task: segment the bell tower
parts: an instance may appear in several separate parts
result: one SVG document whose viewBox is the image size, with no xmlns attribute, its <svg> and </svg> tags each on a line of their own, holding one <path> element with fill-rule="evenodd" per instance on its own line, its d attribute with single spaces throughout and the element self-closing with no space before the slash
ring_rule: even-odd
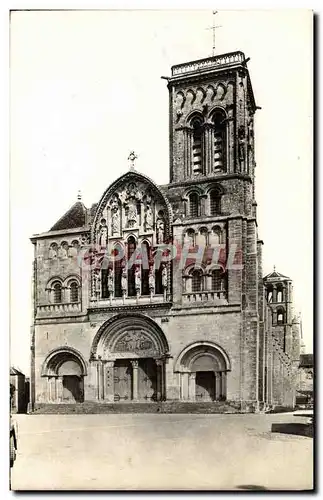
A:
<svg viewBox="0 0 323 500">
<path fill-rule="evenodd" d="M 170 109 L 170 183 L 176 183 L 187 181 L 199 181 L 225 175 L 240 173 L 254 178 L 254 116 L 256 105 L 247 66 L 247 60 L 242 52 L 238 51 L 178 65 L 172 67 L 172 75 L 168 82 Z"/>
<path fill-rule="evenodd" d="M 291 354 L 293 347 L 292 325 L 294 317 L 293 310 L 293 300 L 292 296 L 293 290 L 292 280 L 288 277 L 278 272 L 274 268 L 273 272 L 267 275 L 264 279 L 265 294 L 272 313 L 272 326 L 274 334 L 279 342 L 284 352 Z"/>
</svg>

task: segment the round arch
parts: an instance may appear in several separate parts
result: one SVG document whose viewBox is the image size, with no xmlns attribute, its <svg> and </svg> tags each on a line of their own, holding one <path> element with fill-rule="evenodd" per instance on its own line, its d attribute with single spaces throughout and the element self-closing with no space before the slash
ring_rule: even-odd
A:
<svg viewBox="0 0 323 500">
<path fill-rule="evenodd" d="M 218 183 L 212 183 L 206 186 L 205 189 L 205 194 L 208 195 L 212 192 L 210 191 L 217 191 L 221 196 L 225 194 L 225 190 L 221 183 L 216 182 Z"/>
<path fill-rule="evenodd" d="M 116 359 L 148 357 L 155 358 L 159 358 L 167 356 L 169 352 L 169 348 L 167 340 L 162 330 L 158 324 L 150 318 L 140 313 L 130 314 L 123 313 L 115 316 L 106 321 L 99 329 L 94 338 L 91 350 L 91 359 Z"/>
<path fill-rule="evenodd" d="M 86 363 L 81 353 L 75 349 L 71 347 L 65 346 L 61 346 L 50 351 L 43 363 L 41 373 L 41 377 L 57 376 L 59 375 L 59 371 L 61 367 L 64 363 L 75 363 L 75 367 L 79 365 L 80 371 L 79 375 L 83 377 L 87 375 L 87 368 Z"/>
<path fill-rule="evenodd" d="M 224 116 L 225 120 L 228 117 L 226 109 L 222 106 L 220 105 L 216 105 L 210 109 L 207 118 L 208 122 L 212 122 L 214 118 L 214 116 L 217 112 L 221 112 Z"/>
<path fill-rule="evenodd" d="M 202 112 L 198 110 L 192 110 L 188 115 L 185 120 L 186 126 L 190 126 L 192 122 L 195 118 L 198 118 L 200 120 L 203 125 L 205 121 L 205 118 Z"/>
<path fill-rule="evenodd" d="M 230 360 L 225 350 L 215 343 L 207 341 L 200 341 L 188 345 L 180 353 L 175 363 L 174 370 L 176 372 L 195 372 L 200 370 L 202 358 L 203 358 L 203 363 L 209 371 L 212 367 L 213 371 L 231 371 L 231 365 Z"/>
</svg>

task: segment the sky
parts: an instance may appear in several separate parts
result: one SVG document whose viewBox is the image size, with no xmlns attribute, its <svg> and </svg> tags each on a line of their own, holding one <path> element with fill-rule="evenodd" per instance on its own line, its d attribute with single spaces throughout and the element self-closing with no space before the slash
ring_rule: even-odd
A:
<svg viewBox="0 0 323 500">
<path fill-rule="evenodd" d="M 165 80 L 160 76 L 171 76 L 171 65 L 212 56 L 212 10 L 106 11 L 16 11 L 11 14 L 10 39 L 10 164 L 11 362 L 29 375 L 29 348 L 31 317 L 31 277 L 33 249 L 29 238 L 34 234 L 47 231 L 75 203 L 79 189 L 86 207 L 98 201 L 111 182 L 128 170 L 128 154 L 134 149 L 139 157 L 135 167 L 161 185 L 169 181 L 169 149 L 168 92 Z M 256 159 L 256 197 L 258 204 L 258 236 L 264 241 L 263 254 L 264 275 L 275 269 L 294 280 L 295 312 L 301 312 L 304 339 L 308 353 L 312 352 L 313 320 L 313 210 L 312 189 L 313 177 L 312 128 L 313 124 L 312 93 L 312 11 L 290 9 L 286 10 L 219 11 L 216 17 L 216 54 L 241 50 L 250 58 L 248 65 L 257 104 L 262 109 L 257 111 L 255 123 Z"/>
</svg>

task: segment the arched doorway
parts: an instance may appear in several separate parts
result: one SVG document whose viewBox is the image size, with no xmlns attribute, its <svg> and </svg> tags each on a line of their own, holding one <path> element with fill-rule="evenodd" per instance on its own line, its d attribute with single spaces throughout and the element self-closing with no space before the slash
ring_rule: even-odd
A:
<svg viewBox="0 0 323 500">
<path fill-rule="evenodd" d="M 230 361 L 225 351 L 214 343 L 201 341 L 188 346 L 182 351 L 177 360 L 175 366 L 175 371 L 180 372 L 181 386 L 181 399 L 191 401 L 207 402 L 216 401 L 222 401 L 226 400 L 227 373 L 230 369 Z"/>
<path fill-rule="evenodd" d="M 73 403 L 79 403 L 84 401 L 84 377 L 86 374 L 86 365 L 82 356 L 79 352 L 72 348 L 65 346 L 50 352 L 43 365 L 42 372 L 42 376 L 47 378 L 47 402 L 58 403 L 58 402 Z"/>
<path fill-rule="evenodd" d="M 169 350 L 167 341 L 161 328 L 150 318 L 140 314 L 130 315 L 120 314 L 109 320 L 100 328 L 92 343 L 91 362 L 97 366 L 98 399 L 105 400 L 110 402 L 147 401 L 153 401 L 165 399 L 166 395 L 165 372 L 165 365 Z"/>
</svg>

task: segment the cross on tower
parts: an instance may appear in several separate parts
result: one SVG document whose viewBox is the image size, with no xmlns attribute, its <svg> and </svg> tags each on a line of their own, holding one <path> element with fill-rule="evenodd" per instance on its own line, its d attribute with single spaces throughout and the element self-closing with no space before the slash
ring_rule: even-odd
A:
<svg viewBox="0 0 323 500">
<path fill-rule="evenodd" d="M 214 11 L 212 12 L 213 18 L 213 25 L 211 27 L 205 28 L 208 30 L 212 29 L 213 33 L 213 43 L 212 52 L 212 56 L 215 56 L 215 30 L 222 27 L 222 25 L 215 25 L 215 17 L 218 12 L 219 11 Z"/>
<path fill-rule="evenodd" d="M 132 171 L 135 167 L 134 165 L 135 161 L 138 157 L 134 151 L 131 151 L 128 157 L 128 159 L 130 162 L 130 168 Z"/>
</svg>

